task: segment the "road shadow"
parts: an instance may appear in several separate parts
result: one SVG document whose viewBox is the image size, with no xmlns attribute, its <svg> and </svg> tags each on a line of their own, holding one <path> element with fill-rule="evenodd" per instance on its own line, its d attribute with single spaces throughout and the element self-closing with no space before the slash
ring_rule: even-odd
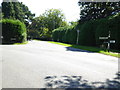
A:
<svg viewBox="0 0 120 90">
<path fill-rule="evenodd" d="M 71 47 L 65 47 L 67 51 L 70 51 L 81 52 L 93 53 L 95 53 L 90 51 L 79 49 Z"/>
<path fill-rule="evenodd" d="M 116 77 L 112 79 L 113 80 L 108 79 L 104 82 L 90 82 L 87 80 L 82 79 L 82 76 L 59 76 L 61 77 L 53 76 L 48 76 L 44 78 L 45 82 L 46 82 L 45 84 L 45 88 L 62 88 L 63 89 L 64 87 L 64 90 L 69 90 L 75 88 L 73 89 L 77 88 L 76 89 L 78 88 L 82 90 L 88 89 L 89 90 L 101 89 L 104 90 L 112 90 L 110 89 L 114 90 L 118 90 L 120 87 L 120 80 L 119 82 L 120 77 L 120 73 L 119 71 L 116 75 Z M 45 90 L 47 89 L 43 89 Z"/>
<path fill-rule="evenodd" d="M 105 52 L 108 52 L 108 50 L 106 48 L 100 48 L 100 47 L 92 47 L 92 46 L 79 46 L 79 45 L 71 45 L 70 47 L 65 47 L 67 51 L 74 51 L 75 52 L 99 53 L 100 51 L 105 51 Z M 109 52 L 113 52 L 113 53 L 120 53 L 120 51 L 117 50 L 110 49 Z M 82 48 L 81 50 L 80 48 Z M 82 49 L 84 49 L 82 50 Z"/>
</svg>

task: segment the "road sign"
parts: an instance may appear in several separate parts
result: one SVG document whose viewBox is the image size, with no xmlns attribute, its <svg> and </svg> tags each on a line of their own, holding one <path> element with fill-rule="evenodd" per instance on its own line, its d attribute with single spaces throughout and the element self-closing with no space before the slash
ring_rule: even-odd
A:
<svg viewBox="0 0 120 90">
<path fill-rule="evenodd" d="M 11 40 L 16 40 L 16 38 L 11 38 Z"/>
<path fill-rule="evenodd" d="M 110 43 L 115 43 L 115 40 L 110 40 Z"/>
<path fill-rule="evenodd" d="M 99 39 L 108 39 L 108 37 L 99 37 Z"/>
<path fill-rule="evenodd" d="M 3 36 L 1 36 L 1 39 L 3 39 Z"/>
<path fill-rule="evenodd" d="M 115 43 L 115 40 L 110 40 L 111 34 L 110 30 L 108 36 L 109 37 L 100 37 L 98 38 L 105 41 L 102 43 L 107 43 L 107 48 L 109 53 L 110 48 L 110 44 L 113 43 Z M 107 40 L 107 41 L 106 42 L 106 40 Z"/>
<path fill-rule="evenodd" d="M 105 43 L 110 43 L 108 42 L 102 42 Z"/>
</svg>

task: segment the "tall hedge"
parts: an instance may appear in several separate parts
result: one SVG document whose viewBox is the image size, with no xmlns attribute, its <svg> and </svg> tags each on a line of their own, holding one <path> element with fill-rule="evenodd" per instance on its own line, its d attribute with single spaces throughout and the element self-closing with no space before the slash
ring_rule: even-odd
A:
<svg viewBox="0 0 120 90">
<path fill-rule="evenodd" d="M 85 23 L 81 25 L 79 29 L 80 29 L 79 42 L 80 45 L 92 46 L 96 46 L 96 43 L 95 34 L 97 26 L 99 23 L 97 20 L 91 20 L 87 22 L 85 22 Z"/>
<path fill-rule="evenodd" d="M 11 43 L 22 42 L 26 41 L 27 34 L 26 33 L 26 28 L 25 24 L 21 22 L 18 20 L 4 19 L 0 22 L 1 24 L 2 22 L 2 34 L 3 38 L 2 42 L 5 43 Z"/>
<path fill-rule="evenodd" d="M 120 42 L 120 14 L 118 14 L 107 18 L 101 19 L 99 21 L 100 24 L 98 26 L 96 30 L 96 34 L 95 32 L 96 37 L 96 41 L 97 45 L 100 45 L 101 43 L 101 39 L 100 41 L 99 37 L 107 37 L 109 33 L 109 30 L 111 35 L 110 40 L 115 40 L 115 43 L 111 43 L 111 48 L 114 49 L 120 50 L 120 46 L 119 48 Z"/>
<path fill-rule="evenodd" d="M 109 32 L 110 30 L 111 34 L 110 40 L 115 40 L 115 43 L 111 43 L 110 48 L 111 46 L 111 50 L 112 49 L 120 50 L 120 45 L 119 47 L 120 43 L 120 13 L 106 18 L 95 20 L 90 20 L 85 22 L 81 24 L 78 24 L 76 29 L 76 26 L 72 26 L 62 27 L 54 30 L 53 33 L 53 40 L 63 42 L 72 44 L 76 44 L 77 36 L 77 32 L 75 31 L 80 30 L 79 35 L 79 45 L 91 46 L 95 46 L 99 47 L 101 45 L 105 42 L 104 40 L 100 40 L 99 37 L 108 37 Z M 106 45 L 108 44 L 103 44 Z"/>
<path fill-rule="evenodd" d="M 77 33 L 73 26 L 67 26 L 65 27 L 61 27 L 54 30 L 53 31 L 52 36 L 54 41 L 57 41 L 67 43 L 75 44 L 76 43 L 76 39 Z"/>
</svg>

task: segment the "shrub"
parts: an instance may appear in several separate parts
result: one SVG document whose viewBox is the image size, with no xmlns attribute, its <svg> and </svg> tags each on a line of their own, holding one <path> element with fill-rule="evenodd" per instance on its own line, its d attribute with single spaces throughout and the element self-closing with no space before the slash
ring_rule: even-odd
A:
<svg viewBox="0 0 120 90">
<path fill-rule="evenodd" d="M 66 27 L 61 27 L 54 30 L 53 31 L 52 36 L 54 41 L 60 41 L 61 42 L 75 44 L 76 42 L 76 32 L 73 26 L 64 26 Z"/>
<path fill-rule="evenodd" d="M 92 46 L 96 46 L 95 33 L 97 27 L 98 21 L 96 20 L 92 20 L 88 21 L 81 25 L 80 28 L 79 42 L 80 45 Z"/>
<path fill-rule="evenodd" d="M 119 48 L 120 42 L 120 24 L 119 26 L 120 22 L 120 12 L 119 14 L 111 16 L 106 18 L 95 20 L 90 20 L 83 23 L 77 24 L 79 25 L 76 25 L 72 26 L 74 25 L 59 28 L 54 30 L 53 33 L 53 38 L 56 42 L 57 41 L 73 44 L 76 44 L 77 36 L 77 29 L 80 30 L 79 35 L 79 45 L 90 46 L 98 46 L 102 45 L 105 40 L 100 40 L 99 37 L 108 37 L 109 32 L 110 30 L 111 34 L 110 40 L 114 40 L 116 41 L 115 43 L 110 45 L 111 49 L 113 49 L 120 50 L 120 46 Z M 107 44 L 104 45 L 107 46 Z M 107 39 L 106 41 L 108 41 Z"/>
<path fill-rule="evenodd" d="M 99 45 L 103 43 L 103 41 L 102 43 L 100 39 L 99 41 L 99 37 L 107 37 L 109 33 L 110 30 L 111 35 L 110 40 L 114 40 L 117 41 L 113 44 L 111 44 L 111 48 L 114 49 L 120 50 L 120 46 L 119 48 L 120 42 L 120 24 L 119 26 L 120 22 L 120 14 L 117 15 L 115 15 L 107 18 L 101 19 L 99 20 L 99 24 L 96 30 L 95 37 L 96 35 L 96 44 Z"/>
<path fill-rule="evenodd" d="M 26 28 L 25 24 L 21 22 L 18 20 L 4 19 L 1 21 L 0 22 L 1 24 L 2 22 L 2 29 L 3 43 L 11 43 L 22 42 L 26 41 L 26 36 L 27 36 L 26 32 Z"/>
<path fill-rule="evenodd" d="M 31 37 L 31 39 L 35 38 L 39 38 L 40 36 L 39 32 L 36 30 L 29 30 L 28 33 L 28 37 Z"/>
</svg>

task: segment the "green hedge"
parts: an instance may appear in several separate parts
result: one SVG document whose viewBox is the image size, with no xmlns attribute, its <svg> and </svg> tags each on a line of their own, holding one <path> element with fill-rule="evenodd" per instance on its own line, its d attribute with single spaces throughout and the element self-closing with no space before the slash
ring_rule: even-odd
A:
<svg viewBox="0 0 120 90">
<path fill-rule="evenodd" d="M 61 27 L 54 30 L 53 31 L 52 36 L 54 41 L 57 41 L 67 43 L 75 44 L 76 42 L 76 35 L 77 33 L 73 26 L 67 26 L 65 27 Z"/>
<path fill-rule="evenodd" d="M 0 22 L 1 24 L 2 22 L 2 31 L 3 41 L 1 42 L 6 43 L 14 43 L 21 42 L 19 43 L 26 41 L 27 34 L 26 33 L 26 28 L 25 24 L 21 22 L 18 20 L 4 19 L 1 21 Z"/>
<path fill-rule="evenodd" d="M 62 42 L 73 44 L 76 44 L 77 36 L 77 32 L 75 31 L 80 30 L 79 35 L 79 45 L 90 46 L 96 46 L 98 47 L 103 44 L 104 41 L 99 39 L 99 37 L 106 37 L 108 36 L 108 32 L 111 31 L 111 38 L 109 39 L 117 41 L 114 43 L 116 44 L 111 44 L 111 48 L 113 49 L 120 50 L 120 46 L 119 48 L 120 42 L 120 24 L 119 26 L 120 22 L 120 13 L 116 15 L 115 15 L 105 18 L 96 20 L 92 20 L 85 22 L 81 24 L 78 24 L 76 28 L 76 26 L 71 26 L 61 27 L 57 29 L 56 28 L 53 32 L 53 40 L 57 41 Z"/>
<path fill-rule="evenodd" d="M 96 44 L 99 45 L 102 43 L 100 39 L 99 41 L 99 37 L 107 37 L 109 33 L 110 30 L 111 35 L 110 39 L 113 40 L 117 41 L 114 43 L 116 44 L 111 44 L 111 48 L 114 49 L 120 50 L 120 46 L 119 48 L 120 42 L 120 14 L 117 15 L 115 15 L 107 18 L 101 19 L 99 20 L 99 24 L 96 30 L 95 37 L 96 35 Z"/>
<path fill-rule="evenodd" d="M 98 27 L 96 27 L 99 23 L 97 20 L 93 21 L 94 20 L 89 20 L 91 21 L 86 22 L 80 26 L 82 27 L 78 28 L 80 29 L 79 42 L 80 45 L 91 46 L 96 46 L 96 41 L 95 36 L 96 28 Z"/>
</svg>

